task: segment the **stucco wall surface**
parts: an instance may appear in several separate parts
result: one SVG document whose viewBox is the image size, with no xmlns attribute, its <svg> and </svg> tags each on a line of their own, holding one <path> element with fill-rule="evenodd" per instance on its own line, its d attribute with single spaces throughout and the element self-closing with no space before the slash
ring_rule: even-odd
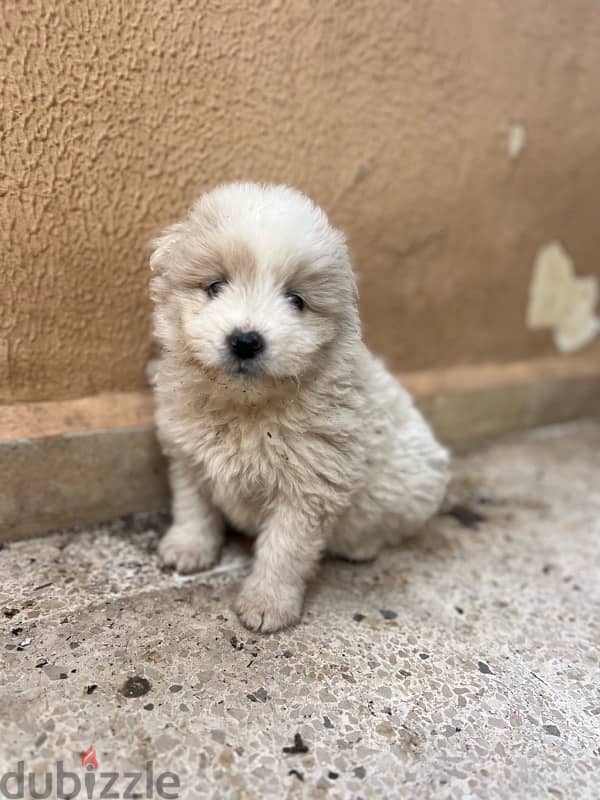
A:
<svg viewBox="0 0 600 800">
<path fill-rule="evenodd" d="M 600 194 L 600 16 L 596 0 L 394 0 L 179 2 L 139 0 L 4 0 L 0 12 L 0 86 L 2 109 L 0 136 L 0 401 L 47 400 L 141 387 L 148 350 L 147 242 L 162 225 L 179 216 L 199 191 L 225 179 L 244 178 L 290 182 L 312 195 L 348 233 L 361 277 L 362 309 L 368 341 L 397 370 L 526 358 L 555 352 L 551 332 L 526 327 L 527 298 L 536 252 L 548 241 L 561 241 L 580 275 L 600 275 L 598 210 Z"/>
</svg>

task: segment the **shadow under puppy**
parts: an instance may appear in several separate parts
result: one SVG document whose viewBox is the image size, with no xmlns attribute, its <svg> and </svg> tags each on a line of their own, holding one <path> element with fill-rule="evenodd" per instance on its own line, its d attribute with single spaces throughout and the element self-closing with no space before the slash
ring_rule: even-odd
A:
<svg viewBox="0 0 600 800">
<path fill-rule="evenodd" d="M 218 559 L 224 536 L 224 520 L 257 539 L 253 566 L 237 597 L 236 610 L 243 624 L 254 631 L 273 632 L 300 620 L 306 583 L 324 550 L 355 560 L 366 560 L 415 531 L 439 509 L 448 482 L 448 457 L 407 393 L 362 343 L 355 280 L 344 236 L 330 225 L 324 212 L 301 193 L 285 186 L 232 182 L 201 196 L 184 220 L 166 229 L 154 243 L 151 289 L 154 305 L 154 332 L 162 348 L 154 380 L 157 424 L 161 444 L 169 458 L 174 522 L 159 545 L 162 561 L 183 573 L 208 568 Z"/>
</svg>

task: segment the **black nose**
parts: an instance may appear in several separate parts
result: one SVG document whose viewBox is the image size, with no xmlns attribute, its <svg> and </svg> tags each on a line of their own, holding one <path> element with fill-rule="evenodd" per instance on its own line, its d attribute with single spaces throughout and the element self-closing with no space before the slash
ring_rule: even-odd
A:
<svg viewBox="0 0 600 800">
<path fill-rule="evenodd" d="M 241 359 L 251 359 L 257 356 L 264 348 L 264 340 L 260 334 L 254 331 L 247 332 L 235 332 L 228 337 L 229 346 L 233 354 Z"/>
</svg>

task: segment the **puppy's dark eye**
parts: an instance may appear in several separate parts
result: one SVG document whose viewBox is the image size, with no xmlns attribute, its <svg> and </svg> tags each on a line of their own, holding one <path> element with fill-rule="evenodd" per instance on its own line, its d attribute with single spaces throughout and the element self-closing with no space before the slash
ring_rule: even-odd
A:
<svg viewBox="0 0 600 800">
<path fill-rule="evenodd" d="M 286 295 L 287 299 L 299 310 L 302 311 L 305 306 L 305 302 L 301 296 L 294 292 L 287 292 Z"/>
<path fill-rule="evenodd" d="M 218 295 L 226 285 L 226 281 L 221 280 L 212 283 L 207 287 L 206 291 L 210 299 L 212 299 Z"/>
</svg>

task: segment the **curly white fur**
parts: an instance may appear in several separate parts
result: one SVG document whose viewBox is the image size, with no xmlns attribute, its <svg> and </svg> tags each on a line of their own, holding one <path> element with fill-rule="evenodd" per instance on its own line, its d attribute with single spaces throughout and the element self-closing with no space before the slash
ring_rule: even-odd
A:
<svg viewBox="0 0 600 800">
<path fill-rule="evenodd" d="M 275 631 L 300 619 L 306 583 L 324 550 L 355 560 L 372 559 L 385 544 L 394 544 L 421 526 L 441 506 L 448 480 L 448 457 L 407 393 L 361 341 L 355 281 L 344 236 L 331 227 L 323 211 L 296 190 L 283 186 L 236 183 L 224 185 L 201 197 L 185 220 L 167 229 L 154 244 L 152 293 L 155 304 L 154 331 L 163 348 L 155 377 L 156 417 L 161 443 L 170 460 L 170 476 L 173 499 L 173 524 L 159 546 L 163 561 L 183 572 L 205 569 L 217 561 L 224 536 L 224 519 L 258 539 L 253 567 L 237 598 L 236 608 L 242 622 L 252 630 Z M 231 354 L 226 338 L 235 330 L 260 332 L 266 344 L 263 354 L 243 364 Z M 218 281 L 219 294 L 207 291 Z M 305 307 L 290 299 L 300 295 Z"/>
</svg>

